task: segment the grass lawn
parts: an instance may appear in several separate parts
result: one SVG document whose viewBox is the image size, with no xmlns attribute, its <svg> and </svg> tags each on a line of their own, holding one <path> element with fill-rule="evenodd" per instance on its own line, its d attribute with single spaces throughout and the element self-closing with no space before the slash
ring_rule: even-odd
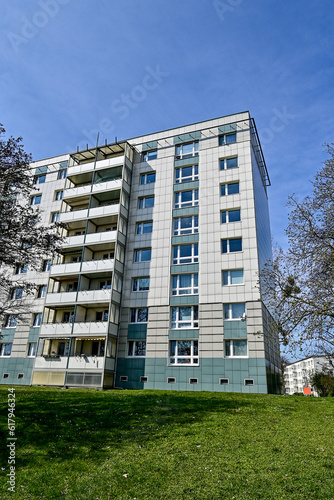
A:
<svg viewBox="0 0 334 500">
<path fill-rule="evenodd" d="M 77 500 L 138 499 L 255 499 L 313 499 L 334 500 L 334 399 L 237 394 L 229 393 L 153 391 L 118 391 L 70 390 L 16 387 L 16 493 L 7 490 L 8 466 L 7 387 L 0 387 L 2 437 L 0 498 L 5 499 L 73 499 Z"/>
</svg>

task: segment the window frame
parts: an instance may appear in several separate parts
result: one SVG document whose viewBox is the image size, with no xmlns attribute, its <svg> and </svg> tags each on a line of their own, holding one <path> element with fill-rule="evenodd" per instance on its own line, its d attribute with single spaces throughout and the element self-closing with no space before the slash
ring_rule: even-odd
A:
<svg viewBox="0 0 334 500">
<path fill-rule="evenodd" d="M 148 307 L 140 307 L 136 308 L 130 308 L 130 319 L 129 323 L 134 324 L 144 324 L 148 323 Z M 146 319 L 142 320 L 139 320 L 139 311 L 146 311 L 146 313 L 144 317 Z"/>
<path fill-rule="evenodd" d="M 239 179 L 238 181 L 234 181 L 220 184 L 220 196 L 229 196 L 237 194 L 240 194 L 240 184 Z M 236 192 L 229 192 L 229 186 L 235 186 L 237 185 L 238 187 L 238 191 Z"/>
<path fill-rule="evenodd" d="M 194 181 L 199 179 L 198 166 L 198 164 L 194 164 L 192 165 L 186 165 L 175 169 L 175 183 L 178 184 L 182 184 L 188 182 Z M 186 169 L 191 169 L 191 175 L 186 176 L 182 178 L 182 171 Z"/>
<path fill-rule="evenodd" d="M 58 169 L 57 180 L 64 179 L 66 178 L 67 174 L 67 169 L 60 169 L 59 171 Z"/>
<path fill-rule="evenodd" d="M 186 274 L 174 275 L 172 277 L 172 295 L 174 296 L 191 295 L 198 295 L 199 291 L 198 282 L 198 273 L 188 273 L 190 274 Z M 184 276 L 190 276 L 191 282 L 190 286 L 188 287 L 183 286 L 183 287 L 180 286 L 180 282 Z"/>
<path fill-rule="evenodd" d="M 16 275 L 21 274 L 26 274 L 28 269 L 28 263 L 23 264 L 21 263 L 16 265 L 15 273 Z"/>
<path fill-rule="evenodd" d="M 153 220 L 149 221 L 145 221 L 137 222 L 136 225 L 136 233 L 137 235 L 150 234 L 153 232 Z M 145 225 L 151 225 L 148 227 L 152 230 L 148 231 L 145 231 Z"/>
<path fill-rule="evenodd" d="M 248 350 L 248 343 L 247 339 L 225 339 L 224 342 L 224 358 L 247 358 L 249 357 Z M 234 352 L 234 345 L 243 341 L 246 345 L 246 354 L 244 355 L 235 355 Z M 229 353 L 231 354 L 227 354 L 227 344 L 229 347 Z"/>
<path fill-rule="evenodd" d="M 156 172 L 154 171 L 152 171 L 150 172 L 141 173 L 140 176 L 140 185 L 145 185 L 154 184 L 156 181 Z M 154 176 L 154 180 L 148 182 L 148 177 L 150 176 Z"/>
<path fill-rule="evenodd" d="M 230 303 L 224 303 L 223 308 L 223 320 L 226 321 L 243 321 L 246 317 L 246 303 L 244 302 L 232 302 Z M 241 316 L 239 312 L 236 316 L 236 314 L 233 309 L 235 308 L 232 306 L 240 306 L 242 305 L 244 306 L 242 315 Z"/>
<path fill-rule="evenodd" d="M 152 208 L 154 207 L 154 203 L 155 199 L 154 195 L 150 195 L 146 196 L 140 197 L 138 199 L 138 209 L 143 209 Z M 153 199 L 153 204 L 148 206 L 146 206 L 146 200 L 148 200 L 149 199 Z"/>
<path fill-rule="evenodd" d="M 174 218 L 173 225 L 173 235 L 176 236 L 188 234 L 197 234 L 199 231 L 198 219 L 198 215 L 190 215 L 192 216 L 180 217 Z M 182 224 L 181 220 L 185 220 L 183 219 L 191 219 L 191 228 L 181 228 Z M 177 221 L 177 228 L 175 228 L 176 223 Z M 197 221 L 197 226 L 196 224 Z"/>
<path fill-rule="evenodd" d="M 43 259 L 42 268 L 42 272 L 49 272 L 52 264 L 52 260 L 50 259 L 45 259 L 44 261 Z"/>
<path fill-rule="evenodd" d="M 58 212 L 52 212 L 51 215 L 51 223 L 55 223 L 59 222 L 60 214 L 59 210 Z"/>
<path fill-rule="evenodd" d="M 224 157 L 219 159 L 219 167 L 220 171 L 225 170 L 231 170 L 239 167 L 238 156 L 236 155 L 234 156 L 228 157 Z M 234 164 L 235 162 L 236 159 L 236 164 Z"/>
<path fill-rule="evenodd" d="M 38 286 L 37 295 L 37 299 L 44 298 L 46 298 L 45 297 L 47 293 L 47 286 L 45 283 L 44 285 L 40 285 Z"/>
<path fill-rule="evenodd" d="M 12 350 L 13 342 L 1 342 L 0 345 L 0 357 L 10 357 L 11 355 Z M 10 346 L 10 350 L 9 353 L 6 354 L 7 345 L 8 346 Z"/>
<path fill-rule="evenodd" d="M 222 286 L 237 286 L 244 285 L 244 269 L 240 269 L 223 270 L 222 273 Z M 238 272 L 242 271 L 242 283 L 233 283 L 232 280 L 232 274 L 230 273 Z M 225 282 L 226 280 L 226 284 Z"/>
<path fill-rule="evenodd" d="M 199 366 L 199 359 L 198 340 L 171 340 L 169 343 L 169 365 L 174 366 Z M 179 354 L 179 351 L 182 345 L 183 344 L 188 344 L 188 349 L 190 346 L 190 354 Z M 181 362 L 181 360 L 188 361 L 190 362 Z"/>
<path fill-rule="evenodd" d="M 37 342 L 28 342 L 27 355 L 27 357 L 32 358 L 36 357 L 37 346 Z M 31 355 L 31 350 L 33 351 Z"/>
<path fill-rule="evenodd" d="M 37 195 L 33 195 L 30 200 L 30 206 L 35 206 L 41 204 L 42 194 L 35 194 Z"/>
<path fill-rule="evenodd" d="M 240 238 L 236 238 L 222 239 L 221 242 L 221 253 L 223 254 L 238 253 L 243 251 L 242 237 L 238 237 Z M 238 241 L 236 240 L 240 240 L 241 244 L 241 249 L 235 250 L 230 251 L 230 242 L 233 241 Z M 226 242 L 226 251 L 224 251 L 224 242 Z"/>
<path fill-rule="evenodd" d="M 199 192 L 198 188 L 194 188 L 194 189 L 175 192 L 174 201 L 174 207 L 175 209 L 186 208 L 197 206 L 199 205 Z M 186 193 L 191 193 L 191 200 L 188 200 L 182 201 L 182 195 Z"/>
<path fill-rule="evenodd" d="M 183 159 L 198 156 L 199 152 L 199 141 L 197 140 L 195 141 L 191 141 L 183 143 L 177 144 L 175 147 L 175 158 L 178 159 Z M 183 152 L 184 147 L 191 145 L 192 145 L 192 152 Z"/>
<path fill-rule="evenodd" d="M 42 184 L 46 182 L 46 173 L 42 174 L 38 174 L 34 176 L 33 184 L 35 185 Z M 40 180 L 43 179 L 45 180 Z"/>
<path fill-rule="evenodd" d="M 146 340 L 144 339 L 142 340 L 131 340 L 127 341 L 127 353 L 126 357 L 129 358 L 142 358 L 146 357 Z M 139 348 L 139 344 L 142 344 L 141 349 L 144 350 L 144 354 L 136 354 L 136 350 Z M 130 351 L 130 346 L 131 348 L 131 354 Z"/>
<path fill-rule="evenodd" d="M 157 159 L 157 149 L 152 149 L 150 150 L 149 150 L 142 152 L 142 160 L 143 162 L 147 162 L 152 160 Z"/>
<path fill-rule="evenodd" d="M 190 329 L 199 329 L 198 310 L 198 305 L 185 305 L 183 306 L 171 306 L 171 329 L 176 330 L 185 328 Z M 190 309 L 190 320 L 182 320 L 180 313 L 181 309 Z M 175 315 L 173 314 L 175 310 Z"/>
<path fill-rule="evenodd" d="M 132 291 L 137 293 L 138 292 L 145 292 L 149 291 L 150 287 L 150 277 L 148 276 L 144 277 L 138 277 L 132 278 Z M 142 280 L 148 280 L 148 287 L 146 288 L 139 288 L 141 287 L 140 282 Z M 136 285 L 137 282 L 137 287 Z"/>
<path fill-rule="evenodd" d="M 134 252 L 134 263 L 150 262 L 151 260 L 152 255 L 152 251 L 151 247 L 147 247 L 145 248 L 135 249 Z M 146 253 L 147 253 L 148 258 L 142 257 L 146 255 Z"/>
<path fill-rule="evenodd" d="M 63 190 L 57 190 L 55 193 L 55 201 L 61 201 L 63 198 Z"/>
<path fill-rule="evenodd" d="M 9 314 L 6 319 L 5 325 L 4 328 L 16 328 L 18 321 L 18 316 L 14 314 Z M 15 324 L 10 324 L 13 322 Z M 13 320 L 15 321 L 12 321 Z"/>
<path fill-rule="evenodd" d="M 237 141 L 237 133 L 235 130 L 235 132 L 220 134 L 219 137 L 219 146 L 227 145 L 236 143 Z M 233 141 L 226 141 L 226 138 L 231 136 L 235 136 L 235 140 Z"/>
<path fill-rule="evenodd" d="M 220 218 L 221 222 L 221 224 L 227 224 L 235 222 L 240 222 L 241 220 L 241 209 L 239 208 L 235 208 L 231 209 L 221 210 L 220 214 L 221 214 Z M 230 221 L 230 212 L 239 212 L 239 219 Z M 223 214 L 225 214 L 225 222 L 223 219 Z"/>
<path fill-rule="evenodd" d="M 42 319 L 43 313 L 41 312 L 37 313 L 34 313 L 32 327 L 39 327 L 42 323 Z"/>
<path fill-rule="evenodd" d="M 190 243 L 175 245 L 173 245 L 172 250 L 173 253 L 172 260 L 173 265 L 180 265 L 185 264 L 198 263 L 199 261 L 198 248 L 198 244 L 197 242 L 195 243 Z M 187 256 L 181 256 L 181 247 L 183 248 L 187 247 L 191 247 L 191 252 L 190 256 L 186 255 Z M 197 254 L 196 252 L 197 249 Z"/>
<path fill-rule="evenodd" d="M 11 300 L 18 300 L 22 299 L 23 295 L 23 291 L 24 291 L 22 287 L 16 287 L 11 290 Z"/>
</svg>

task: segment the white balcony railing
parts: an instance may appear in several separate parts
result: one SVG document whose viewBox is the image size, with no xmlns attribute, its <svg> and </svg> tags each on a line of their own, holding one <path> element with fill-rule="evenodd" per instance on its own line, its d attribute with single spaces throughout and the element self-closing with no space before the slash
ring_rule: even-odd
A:
<svg viewBox="0 0 334 500">
<path fill-rule="evenodd" d="M 80 356 L 73 355 L 68 358 L 67 356 L 56 356 L 52 357 L 44 356 L 40 356 L 36 357 L 35 362 L 35 368 L 42 369 L 65 369 L 67 366 L 69 369 L 88 370 L 100 370 L 104 368 L 104 357 L 100 357 L 88 355 Z"/>
<path fill-rule="evenodd" d="M 67 336 L 71 334 L 72 328 L 73 323 L 44 323 L 43 325 L 42 323 L 40 330 L 40 334 L 44 336 Z"/>
<path fill-rule="evenodd" d="M 97 161 L 95 170 L 100 170 L 105 168 L 117 166 L 122 166 L 124 163 L 124 154 L 119 156 L 113 157 L 103 160 Z M 67 174 L 68 177 L 84 173 L 94 171 L 94 162 L 90 162 L 88 163 L 68 167 Z"/>
<path fill-rule="evenodd" d="M 114 259 L 106 259 L 104 260 L 98 260 L 72 263 L 56 264 L 51 267 L 50 274 L 51 277 L 58 276 L 72 275 L 76 275 L 81 272 L 86 273 L 92 273 L 100 271 L 106 271 L 111 272 L 114 268 Z"/>
<path fill-rule="evenodd" d="M 73 291 L 69 292 L 51 293 L 46 294 L 45 304 L 48 305 L 66 305 L 75 303 L 76 299 L 77 292 Z"/>
<path fill-rule="evenodd" d="M 93 321 L 89 322 L 78 322 L 74 323 L 74 325 L 73 334 L 78 335 L 106 335 L 108 330 L 108 321 L 103 321 L 97 322 L 99 321 Z"/>
</svg>

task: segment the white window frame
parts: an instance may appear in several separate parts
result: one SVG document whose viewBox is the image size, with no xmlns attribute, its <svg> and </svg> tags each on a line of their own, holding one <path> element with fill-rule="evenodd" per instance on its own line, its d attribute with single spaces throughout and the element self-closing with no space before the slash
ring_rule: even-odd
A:
<svg viewBox="0 0 334 500">
<path fill-rule="evenodd" d="M 174 236 L 181 235 L 190 234 L 194 234 L 198 233 L 199 229 L 198 220 L 198 215 L 193 215 L 191 216 L 175 218 L 173 222 L 174 234 Z M 182 228 L 181 225 L 181 221 L 184 219 L 188 219 L 191 218 L 191 222 L 192 224 L 190 228 Z M 177 228 L 175 228 L 175 222 L 177 222 Z M 197 221 L 197 226 L 196 224 Z"/>
<path fill-rule="evenodd" d="M 40 285 L 38 288 L 37 293 L 37 297 L 38 299 L 42 298 L 46 298 L 45 297 L 47 293 L 47 285 Z"/>
<path fill-rule="evenodd" d="M 173 265 L 185 264 L 192 263 L 197 263 L 199 262 L 198 251 L 198 243 L 187 243 L 189 244 L 179 245 L 174 245 L 173 248 Z M 191 247 L 191 255 L 189 256 L 181 256 L 181 247 L 187 247 L 185 246 Z M 175 249 L 177 254 L 175 257 Z M 196 252 L 197 249 L 197 254 Z"/>
<path fill-rule="evenodd" d="M 9 314 L 6 320 L 5 328 L 16 328 L 18 320 L 18 316 L 17 315 Z"/>
<path fill-rule="evenodd" d="M 222 239 L 221 242 L 221 250 L 223 255 L 229 254 L 232 253 L 238 253 L 243 251 L 243 248 L 242 237 L 240 237 L 238 238 Z M 230 250 L 230 241 L 232 240 L 241 240 L 241 250 L 231 251 Z M 227 243 L 227 252 L 223 252 L 223 241 L 226 241 Z"/>
<path fill-rule="evenodd" d="M 132 291 L 135 292 L 145 292 L 149 291 L 150 287 L 150 277 L 137 277 L 132 279 Z M 148 288 L 142 289 L 140 289 L 140 281 L 142 280 L 148 280 Z M 137 285 L 136 287 L 136 283 L 137 281 Z"/>
<path fill-rule="evenodd" d="M 13 288 L 11 294 L 11 300 L 17 300 L 22 299 L 23 295 L 23 288 L 19 287 L 15 287 L 17 288 Z M 18 295 L 20 296 L 17 296 Z"/>
<path fill-rule="evenodd" d="M 169 347 L 169 364 L 173 366 L 190 366 L 192 365 L 199 366 L 198 340 L 171 340 Z M 179 351 L 182 345 L 183 344 L 188 344 L 188 347 L 190 347 L 190 355 L 179 354 Z M 171 352 L 174 346 L 174 354 Z M 189 361 L 187 362 L 181 362 L 184 361 Z"/>
<path fill-rule="evenodd" d="M 153 150 L 148 150 L 142 153 L 142 161 L 147 162 L 152 160 L 157 159 L 157 149 L 151 149 Z"/>
<path fill-rule="evenodd" d="M 198 305 L 193 305 L 191 306 L 175 306 L 171 307 L 171 329 L 181 329 L 185 328 L 190 329 L 196 329 L 199 327 L 198 312 Z M 190 320 L 186 320 L 180 319 L 180 309 L 187 309 L 190 308 Z M 175 315 L 173 320 L 173 314 L 175 310 Z"/>
<path fill-rule="evenodd" d="M 57 192 L 56 190 L 55 197 L 55 201 L 61 201 L 63 198 L 63 190 L 58 190 Z"/>
<path fill-rule="evenodd" d="M 130 311 L 130 323 L 133 324 L 139 323 L 140 324 L 146 324 L 148 321 L 148 307 L 144 307 L 140 308 L 131 308 Z M 139 311 L 141 310 L 146 310 L 146 319 L 145 321 L 139 320 Z"/>
<path fill-rule="evenodd" d="M 67 175 L 67 171 L 66 169 L 62 169 L 58 171 L 57 179 L 59 180 L 61 179 L 65 179 Z"/>
<path fill-rule="evenodd" d="M 51 215 L 51 223 L 54 223 L 59 222 L 60 213 L 58 212 L 53 212 Z"/>
<path fill-rule="evenodd" d="M 154 195 L 150 195 L 150 196 L 141 197 L 139 198 L 138 207 L 139 209 L 152 208 L 154 207 Z M 148 200 L 149 199 L 153 199 L 153 205 L 148 207 L 146 205 L 146 200 Z"/>
<path fill-rule="evenodd" d="M 186 274 L 176 275 L 172 276 L 172 294 L 173 296 L 178 295 L 195 295 L 199 293 L 198 282 L 198 273 L 192 273 L 190 274 Z M 191 276 L 191 283 L 190 287 L 181 287 L 180 284 L 180 280 L 182 276 Z M 174 286 L 175 281 L 176 282 L 176 286 Z"/>
<path fill-rule="evenodd" d="M 236 143 L 237 141 L 237 133 L 236 131 L 234 132 L 222 134 L 219 135 L 219 146 L 227 145 Z M 226 137 L 231 136 L 235 135 L 235 140 L 230 142 L 228 142 L 226 141 Z"/>
<path fill-rule="evenodd" d="M 222 210 L 220 213 L 220 218 L 221 224 L 226 224 L 236 222 L 240 222 L 241 220 L 241 212 L 240 208 L 233 208 L 226 210 Z M 238 221 L 230 221 L 230 212 L 234 212 L 235 211 L 239 211 L 239 217 L 240 217 Z M 226 220 L 224 223 L 222 220 L 222 214 L 225 213 L 226 215 Z"/>
<path fill-rule="evenodd" d="M 239 167 L 238 160 L 238 156 L 236 155 L 232 157 L 222 158 L 219 159 L 219 164 L 220 170 L 231 170 Z M 228 166 L 229 164 L 229 160 L 237 160 L 236 163 L 238 163 L 234 166 Z"/>
<path fill-rule="evenodd" d="M 181 167 L 175 169 L 175 183 L 177 184 L 181 184 L 187 182 L 198 180 L 199 176 L 198 171 L 198 164 L 192 164 L 194 165 L 189 165 Z M 184 169 L 191 169 L 191 174 L 183 177 L 182 173 Z"/>
<path fill-rule="evenodd" d="M 5 343 L 1 343 L 0 346 L 0 357 L 7 357 L 11 356 L 11 354 L 13 343 L 11 342 L 7 342 Z M 5 354 L 7 345 L 8 346 L 10 346 L 10 350 L 9 354 Z"/>
<path fill-rule="evenodd" d="M 198 206 L 199 202 L 198 198 L 199 190 L 197 189 L 194 189 L 190 190 L 180 191 L 175 193 L 174 204 L 174 208 L 184 208 Z M 191 200 L 182 201 L 182 194 L 184 193 L 188 193 L 191 192 Z"/>
<path fill-rule="evenodd" d="M 225 286 L 237 286 L 244 285 L 244 270 L 242 269 L 234 269 L 232 270 L 223 270 L 222 273 L 222 285 Z M 242 283 L 232 283 L 232 273 L 236 272 L 234 271 L 242 271 Z M 224 283 L 224 273 L 227 278 L 227 283 Z"/>
<path fill-rule="evenodd" d="M 134 262 L 136 263 L 145 262 L 149 262 L 151 261 L 151 257 L 152 251 L 150 247 L 146 247 L 148 248 L 143 248 L 134 250 Z M 149 251 L 149 258 L 147 258 L 143 259 L 143 252 L 146 252 Z"/>
<path fill-rule="evenodd" d="M 175 151 L 176 159 L 190 158 L 191 157 L 198 156 L 199 146 L 199 141 L 190 141 L 190 142 L 178 144 L 176 147 Z M 190 146 L 188 145 L 192 145 L 192 151 L 190 152 L 184 152 L 184 146 Z"/>
<path fill-rule="evenodd" d="M 225 340 L 224 341 L 224 357 L 227 358 L 248 358 L 248 343 L 247 339 L 227 339 Z M 239 341 L 246 342 L 246 354 L 244 355 L 234 355 L 234 343 L 241 342 Z M 230 348 L 230 355 L 227 355 L 226 352 L 226 343 L 229 342 Z"/>
<path fill-rule="evenodd" d="M 140 175 L 140 185 L 152 184 L 156 182 L 156 172 L 154 171 L 150 171 L 152 172 L 148 172 L 141 174 Z M 151 176 L 154 175 L 154 180 L 150 182 L 148 182 L 148 176 Z"/>
<path fill-rule="evenodd" d="M 235 195 L 240 194 L 240 182 L 238 181 L 232 181 L 234 182 L 224 183 L 220 184 L 220 196 L 231 196 Z M 228 190 L 228 186 L 232 185 L 236 185 L 237 183 L 238 187 L 238 192 L 236 193 L 229 193 Z M 224 186 L 224 193 L 222 193 L 222 189 Z"/>
<path fill-rule="evenodd" d="M 37 343 L 38 342 L 29 342 L 28 345 L 27 353 L 27 357 L 36 357 Z M 32 350 L 32 354 L 31 352 Z"/>
<path fill-rule="evenodd" d="M 35 175 L 34 180 L 34 185 L 42 184 L 46 182 L 46 173 L 42 174 Z M 42 179 L 44 180 L 41 180 Z"/>
<path fill-rule="evenodd" d="M 141 222 L 137 222 L 136 227 L 136 233 L 137 235 L 150 234 L 153 232 L 153 221 L 145 221 Z M 145 231 L 144 233 L 144 229 L 146 224 L 150 224 L 151 230 L 152 231 Z"/>
<path fill-rule="evenodd" d="M 223 311 L 223 315 L 224 321 L 240 321 L 245 319 L 246 317 L 246 303 L 242 302 L 235 302 L 233 303 L 228 303 L 224 304 Z M 242 314 L 242 315 L 235 316 L 235 314 L 233 310 L 233 306 L 237 305 L 236 306 L 244 305 L 244 310 Z M 226 314 L 227 312 L 227 316 L 226 318 Z"/>
<path fill-rule="evenodd" d="M 32 196 L 30 201 L 30 205 L 32 206 L 41 204 L 42 194 L 38 194 L 33 196 Z"/>
<path fill-rule="evenodd" d="M 127 357 L 130 358 L 144 358 L 146 355 L 146 340 L 131 340 L 127 342 Z M 136 354 L 136 349 L 139 347 L 138 344 L 144 344 L 145 354 Z M 129 352 L 130 350 L 131 347 L 131 352 Z"/>
<path fill-rule="evenodd" d="M 25 274 L 27 273 L 28 265 L 27 263 L 23 264 L 18 264 L 16 267 L 15 274 Z"/>
<path fill-rule="evenodd" d="M 39 327 L 41 325 L 42 321 L 42 313 L 35 313 L 33 319 L 33 325 L 31 326 L 35 327 Z"/>
</svg>

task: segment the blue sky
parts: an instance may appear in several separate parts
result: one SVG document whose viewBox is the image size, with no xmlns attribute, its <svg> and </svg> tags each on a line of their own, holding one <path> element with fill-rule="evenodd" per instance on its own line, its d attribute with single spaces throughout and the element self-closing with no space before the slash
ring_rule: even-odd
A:
<svg viewBox="0 0 334 500">
<path fill-rule="evenodd" d="M 93 146 L 99 129 L 101 142 L 122 139 L 242 111 L 249 110 L 256 121 L 272 184 L 269 193 L 273 239 L 284 246 L 286 242 L 284 232 L 287 221 L 287 197 L 294 192 L 303 197 L 310 189 L 310 181 L 326 157 L 324 143 L 333 141 L 334 19 L 334 3 L 330 0 L 280 0 L 167 0 L 37 0 L 0 0 L 1 13 L 0 26 L 1 45 L 0 120 L 10 134 L 23 136 L 25 147 L 36 160 L 71 151 L 88 143 Z"/>
</svg>

